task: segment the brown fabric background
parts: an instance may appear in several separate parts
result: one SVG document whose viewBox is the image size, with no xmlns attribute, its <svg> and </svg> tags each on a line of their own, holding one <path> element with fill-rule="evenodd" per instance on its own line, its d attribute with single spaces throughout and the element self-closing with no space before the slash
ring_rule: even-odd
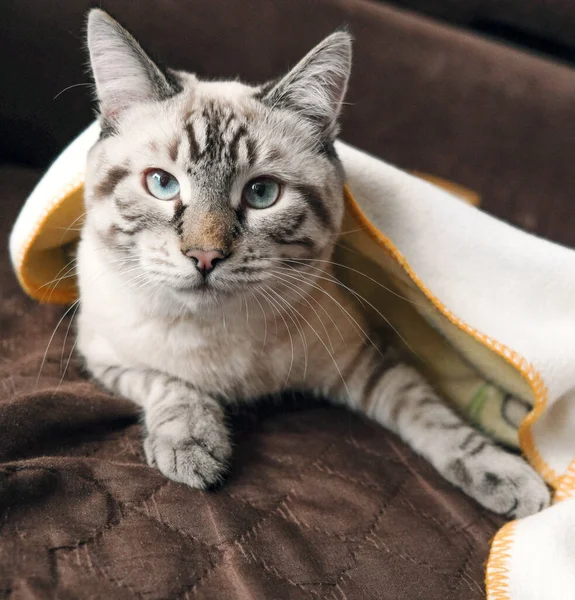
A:
<svg viewBox="0 0 575 600">
<path fill-rule="evenodd" d="M 551 49 L 564 50 L 572 59 L 575 55 L 567 51 L 575 48 L 575 6 L 571 0 L 390 0 L 393 4 L 437 17 L 472 28 L 477 27 L 483 28 L 489 24 L 502 27 L 509 33 L 515 32 L 521 40 L 545 41 L 551 44 Z M 496 27 L 492 31 L 502 31 Z"/>
<path fill-rule="evenodd" d="M 501 522 L 448 485 L 393 436 L 356 416 L 334 408 L 297 402 L 230 417 L 237 449 L 228 482 L 218 493 L 202 493 L 171 483 L 143 464 L 137 413 L 131 403 L 110 397 L 82 378 L 76 358 L 62 376 L 73 342 L 73 328 L 65 341 L 71 318 L 65 316 L 48 348 L 48 342 L 64 310 L 35 304 L 24 297 L 11 273 L 5 249 L 0 255 L 0 597 L 26 598 L 294 598 L 472 600 L 483 598 L 483 571 L 490 539 Z M 402 166 L 450 178 L 482 193 L 484 208 L 513 222 L 565 243 L 575 241 L 570 195 L 575 179 L 571 165 L 575 144 L 570 124 L 574 116 L 575 76 L 570 69 L 505 48 L 378 3 L 361 0 L 219 0 L 102 1 L 165 63 L 211 76 L 239 76 L 257 82 L 282 72 L 335 26 L 348 23 L 357 39 L 355 65 L 342 138 Z M 92 118 L 86 88 L 75 87 L 52 99 L 67 86 L 87 82 L 80 30 L 88 2 L 79 0 L 3 0 L 0 24 L 0 56 L 7 58 L 0 100 L 0 235 L 5 239 L 22 202 L 51 158 Z"/>
</svg>

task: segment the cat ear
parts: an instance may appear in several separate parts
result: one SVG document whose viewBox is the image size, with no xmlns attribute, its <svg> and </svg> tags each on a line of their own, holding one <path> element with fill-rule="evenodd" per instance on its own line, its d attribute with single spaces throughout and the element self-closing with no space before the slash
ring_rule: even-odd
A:
<svg viewBox="0 0 575 600">
<path fill-rule="evenodd" d="M 138 103 L 166 99 L 179 91 L 178 86 L 171 81 L 146 54 L 134 38 L 107 13 L 99 9 L 92 9 L 88 15 L 87 38 L 91 68 L 95 82 L 96 92 L 101 114 L 105 120 L 115 121 L 125 109 Z"/>
<path fill-rule="evenodd" d="M 337 31 L 326 38 L 302 59 L 292 70 L 270 89 L 264 89 L 262 101 L 272 107 L 278 107 L 296 111 L 318 126 L 321 133 L 331 138 L 337 134 L 338 126 L 337 122 L 346 91 L 351 68 L 351 35 L 344 31 Z"/>
</svg>

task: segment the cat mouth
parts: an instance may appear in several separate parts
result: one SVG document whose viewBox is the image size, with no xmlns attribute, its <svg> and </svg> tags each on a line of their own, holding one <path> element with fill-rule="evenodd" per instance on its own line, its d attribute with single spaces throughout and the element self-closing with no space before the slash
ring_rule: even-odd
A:
<svg viewBox="0 0 575 600">
<path fill-rule="evenodd" d="M 205 293 L 213 292 L 214 291 L 213 287 L 208 281 L 204 280 L 199 282 L 190 283 L 186 285 L 180 285 L 176 287 L 176 290 L 182 292 Z"/>
<path fill-rule="evenodd" d="M 203 296 L 221 294 L 222 290 L 207 278 L 205 278 L 199 281 L 195 281 L 175 286 L 175 291 L 186 294 L 193 294 Z"/>
</svg>

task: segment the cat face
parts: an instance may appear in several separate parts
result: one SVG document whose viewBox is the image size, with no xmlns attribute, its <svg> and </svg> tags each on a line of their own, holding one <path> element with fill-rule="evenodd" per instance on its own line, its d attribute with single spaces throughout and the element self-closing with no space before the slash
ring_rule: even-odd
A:
<svg viewBox="0 0 575 600">
<path fill-rule="evenodd" d="M 86 183 L 86 230 L 99 238 L 100 250 L 111 268 L 125 274 L 126 281 L 134 281 L 140 294 L 159 295 L 194 308 L 233 296 L 252 292 L 260 286 L 275 286 L 274 270 L 285 263 L 297 269 L 299 259 L 328 259 L 340 227 L 343 210 L 343 171 L 332 146 L 350 69 L 350 36 L 342 31 L 328 37 L 277 83 L 254 87 L 235 82 L 204 82 L 185 72 L 161 72 L 130 35 L 103 11 L 93 10 L 89 16 L 88 43 L 99 104 L 102 136 L 89 154 Z"/>
</svg>

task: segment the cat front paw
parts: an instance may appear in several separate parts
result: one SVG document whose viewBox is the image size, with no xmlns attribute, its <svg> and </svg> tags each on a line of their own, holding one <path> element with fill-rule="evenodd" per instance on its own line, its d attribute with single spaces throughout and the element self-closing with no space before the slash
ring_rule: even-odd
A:
<svg viewBox="0 0 575 600">
<path fill-rule="evenodd" d="M 149 465 L 156 468 L 171 480 L 182 483 L 194 488 L 207 489 L 220 484 L 223 480 L 231 454 L 231 447 L 227 430 L 223 424 L 219 428 L 210 430 L 201 436 L 193 437 L 187 436 L 180 439 L 151 432 L 147 436 L 144 441 L 144 448 L 147 459 Z"/>
<path fill-rule="evenodd" d="M 492 445 L 478 455 L 454 460 L 449 467 L 447 478 L 488 509 L 512 519 L 525 517 L 540 511 L 550 505 L 550 491 L 540 475 L 520 457 L 508 453 Z"/>
</svg>

